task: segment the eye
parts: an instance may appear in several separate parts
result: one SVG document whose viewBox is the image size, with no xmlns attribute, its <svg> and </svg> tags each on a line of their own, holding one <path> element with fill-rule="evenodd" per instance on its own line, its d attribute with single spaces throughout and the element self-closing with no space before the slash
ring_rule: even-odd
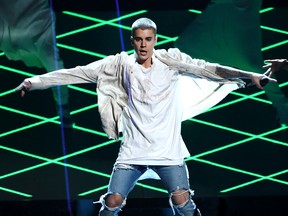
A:
<svg viewBox="0 0 288 216">
<path fill-rule="evenodd" d="M 142 40 L 141 39 L 137 37 L 136 38 L 135 36 L 134 41 L 138 42 Z"/>
</svg>

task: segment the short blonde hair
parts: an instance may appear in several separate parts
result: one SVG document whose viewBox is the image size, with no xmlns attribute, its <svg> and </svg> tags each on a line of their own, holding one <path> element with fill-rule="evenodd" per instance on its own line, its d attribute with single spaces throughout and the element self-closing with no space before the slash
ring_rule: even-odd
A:
<svg viewBox="0 0 288 216">
<path fill-rule="evenodd" d="M 134 35 L 135 30 L 140 28 L 141 29 L 152 29 L 155 35 L 157 34 L 157 27 L 156 25 L 151 19 L 147 18 L 143 17 L 145 18 L 140 18 L 135 21 L 134 22 L 132 25 L 132 30 L 131 32 L 133 37 Z"/>
</svg>

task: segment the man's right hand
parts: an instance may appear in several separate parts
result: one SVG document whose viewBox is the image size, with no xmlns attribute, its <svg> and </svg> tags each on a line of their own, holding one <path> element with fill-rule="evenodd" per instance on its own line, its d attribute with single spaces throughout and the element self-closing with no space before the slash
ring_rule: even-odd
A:
<svg viewBox="0 0 288 216">
<path fill-rule="evenodd" d="M 25 97 L 23 96 L 27 93 L 25 92 L 28 92 L 31 87 L 31 82 L 26 80 L 24 80 L 19 86 L 15 88 L 15 91 L 16 93 L 19 92 L 21 93 L 21 97 Z"/>
<path fill-rule="evenodd" d="M 267 64 L 263 66 L 263 68 L 267 68 L 267 72 L 266 70 L 265 75 L 270 76 L 274 73 L 280 70 L 285 69 L 283 70 L 288 70 L 288 60 L 286 59 L 267 59 L 269 60 L 264 60 L 264 63 Z"/>
</svg>

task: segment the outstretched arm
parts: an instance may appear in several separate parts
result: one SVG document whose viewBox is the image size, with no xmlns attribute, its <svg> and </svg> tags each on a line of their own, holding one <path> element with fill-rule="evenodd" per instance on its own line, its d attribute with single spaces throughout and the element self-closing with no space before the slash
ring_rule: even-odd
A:
<svg viewBox="0 0 288 216">
<path fill-rule="evenodd" d="M 259 89 L 263 89 L 264 86 L 269 82 L 277 82 L 277 80 L 270 77 L 264 74 L 260 74 L 258 73 L 245 71 L 231 67 L 219 65 L 218 66 L 217 64 L 215 73 L 220 76 L 227 79 L 232 78 L 250 79 Z"/>
</svg>

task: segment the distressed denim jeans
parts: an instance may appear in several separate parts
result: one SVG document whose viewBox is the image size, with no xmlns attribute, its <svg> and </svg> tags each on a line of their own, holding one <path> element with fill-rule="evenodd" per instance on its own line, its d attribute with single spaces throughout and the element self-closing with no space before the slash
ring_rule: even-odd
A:
<svg viewBox="0 0 288 216">
<path fill-rule="evenodd" d="M 201 216 L 200 212 L 196 214 L 196 206 L 192 199 L 190 198 L 187 202 L 182 205 L 173 205 L 171 197 L 173 192 L 179 190 L 184 190 L 189 191 L 191 197 L 195 193 L 190 190 L 188 174 L 187 166 L 184 162 L 182 165 L 168 166 L 149 166 L 139 165 L 117 164 L 114 166 L 111 178 L 109 183 L 108 192 L 101 197 L 99 202 L 102 204 L 102 208 L 100 209 L 99 216 L 117 216 L 122 207 L 125 206 L 128 194 L 132 191 L 135 185 L 141 176 L 149 169 L 151 169 L 157 173 L 168 191 L 170 197 L 169 202 L 174 213 L 181 216 L 191 216 L 195 214 Z M 105 203 L 105 198 L 110 194 L 118 194 L 122 196 L 124 200 L 121 206 L 113 208 L 109 208 Z"/>
</svg>

